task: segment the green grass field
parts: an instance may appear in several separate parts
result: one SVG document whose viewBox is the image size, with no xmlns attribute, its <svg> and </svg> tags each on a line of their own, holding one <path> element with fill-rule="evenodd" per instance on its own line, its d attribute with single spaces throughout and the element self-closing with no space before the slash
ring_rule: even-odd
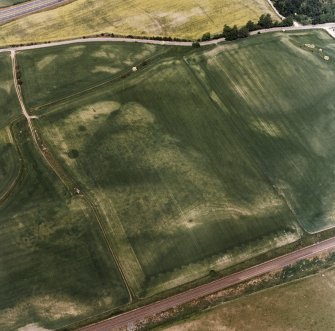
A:
<svg viewBox="0 0 335 331">
<path fill-rule="evenodd" d="M 32 143 L 24 120 L 11 124 L 20 114 L 20 108 L 12 82 L 10 60 L 9 55 L 0 55 L 1 84 L 0 82 L 0 197 L 10 189 L 13 193 L 0 202 L 0 330 L 16 330 L 20 327 L 36 323 L 46 328 L 55 329 L 75 321 L 119 306 L 128 302 L 128 295 L 120 275 L 91 210 L 81 198 L 72 196 L 63 187 L 61 183 L 45 165 Z M 11 186 L 17 177 L 18 181 L 14 187 Z"/>
<path fill-rule="evenodd" d="M 188 58 L 198 78 L 208 88 L 218 106 L 222 106 L 248 142 L 250 153 L 258 160 L 263 172 L 277 193 L 285 199 L 302 226 L 308 231 L 313 232 L 334 225 L 334 207 L 332 202 L 335 196 L 334 183 L 334 151 L 332 143 L 334 136 L 333 130 L 335 123 L 334 111 L 335 97 L 333 90 L 335 79 L 334 63 L 335 59 L 335 42 L 324 32 L 284 34 L 251 39 L 235 45 L 219 48 L 209 51 L 198 57 Z M 311 49 L 304 44 L 313 44 L 317 48 Z M 325 55 L 330 56 L 330 61 L 323 60 Z"/>
<path fill-rule="evenodd" d="M 203 2 L 191 0 L 172 0 L 167 2 L 158 0 L 116 0 L 112 1 L 104 0 L 76 0 L 71 3 L 53 10 L 35 14 L 1 26 L 0 35 L 0 45 L 64 39 L 105 32 L 126 35 L 157 36 L 168 36 L 184 38 L 199 38 L 208 31 L 214 33 L 222 32 L 224 24 L 243 26 L 249 19 L 258 20 L 260 14 L 271 13 L 275 18 L 275 14 L 266 0 L 207 0 Z"/>
<path fill-rule="evenodd" d="M 303 230 L 319 231 L 334 225 L 332 200 L 334 176 L 332 138 L 335 71 L 335 43 L 325 32 L 276 33 L 252 37 L 245 40 L 201 49 L 115 44 L 91 44 L 35 50 L 19 53 L 18 60 L 22 73 L 24 101 L 38 118 L 34 124 L 44 145 L 57 161 L 64 175 L 78 186 L 83 195 L 71 196 L 46 166 L 29 139 L 26 127 L 20 122 L 12 128 L 23 160 L 25 174 L 15 193 L 0 206 L 2 232 L 0 262 L 5 266 L 0 276 L 1 329 L 13 329 L 26 324 L 37 322 L 44 326 L 55 328 L 127 302 L 127 293 L 90 208 L 84 197 L 96 204 L 106 236 L 120 262 L 128 283 L 138 297 L 146 297 L 208 275 L 211 270 L 221 270 L 297 240 L 303 235 Z M 53 309 L 43 303 L 47 296 L 53 304 L 64 304 L 65 309 Z M 3 66 L 10 73 L 8 59 L 4 59 Z M 315 49 L 309 48 L 304 44 L 315 44 Z"/>
<path fill-rule="evenodd" d="M 52 149 L 72 177 L 76 178 L 100 205 L 105 214 L 106 227 L 110 228 L 111 237 L 130 277 L 129 282 L 139 295 L 149 295 L 204 275 L 211 269 L 217 270 L 298 238 L 297 221 L 307 231 L 318 231 L 335 224 L 330 217 L 331 207 L 327 202 L 331 197 L 332 160 L 331 143 L 321 159 L 308 134 L 312 131 L 315 144 L 324 145 L 329 132 L 313 129 L 319 125 L 319 119 L 331 114 L 324 105 L 332 106 L 333 62 L 326 62 L 317 51 L 312 52 L 304 43 L 314 43 L 332 58 L 334 42 L 323 32 L 260 35 L 243 41 L 187 54 L 188 50 L 175 48 L 153 60 L 137 72 L 92 91 L 48 107 L 37 114 L 45 114 L 36 122 Z M 47 68 L 32 76 L 38 85 L 49 74 Z M 327 178 L 329 187 L 318 185 Z M 51 101 L 46 93 L 40 102 Z M 22 67 L 35 67 L 29 61 Z M 299 120 L 302 124 L 300 130 L 295 125 Z M 66 58 L 61 48 L 57 54 Z M 324 120 L 331 123 L 331 116 Z M 304 71 L 300 68 L 304 59 Z M 313 88 L 316 81 L 319 89 Z"/>
<path fill-rule="evenodd" d="M 278 287 L 273 288 L 227 303 L 205 312 L 200 315 L 169 327 L 158 328 L 157 330 L 174 331 L 192 331 L 215 330 L 258 330 L 281 331 L 293 330 L 300 331 L 316 331 L 314 330 L 330 331 L 334 329 L 335 320 L 333 312 L 335 307 L 335 303 L 333 299 L 335 292 L 335 271 L 333 269 L 325 272 L 302 280 Z"/>
<path fill-rule="evenodd" d="M 51 55 L 50 50 L 40 49 L 32 53 L 28 52 L 21 52 L 18 57 L 21 65 L 24 67 L 23 78 L 25 82 L 25 88 L 23 89 L 24 97 L 29 107 L 33 107 L 40 106 L 44 103 L 59 99 L 63 97 L 84 89 L 87 89 L 93 86 L 110 81 L 131 70 L 133 66 L 136 66 L 163 52 L 166 52 L 166 48 L 159 46 L 142 44 L 138 45 L 124 43 L 116 44 L 110 44 L 92 43 L 88 44 L 56 47 Z M 44 72 L 36 82 L 35 78 L 35 72 Z"/>
</svg>

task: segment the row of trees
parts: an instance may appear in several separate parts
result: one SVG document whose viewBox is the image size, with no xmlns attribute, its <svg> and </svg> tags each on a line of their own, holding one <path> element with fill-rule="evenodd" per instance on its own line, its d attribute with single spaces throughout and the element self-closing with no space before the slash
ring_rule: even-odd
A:
<svg viewBox="0 0 335 331">
<path fill-rule="evenodd" d="M 280 22 L 273 20 L 270 14 L 264 14 L 260 16 L 260 17 L 257 23 L 249 20 L 244 27 L 239 28 L 235 25 L 232 27 L 225 25 L 222 33 L 213 36 L 208 32 L 202 36 L 201 41 L 206 41 L 212 39 L 218 39 L 224 37 L 227 41 L 235 40 L 241 38 L 245 38 L 249 36 L 250 32 L 258 30 L 271 28 L 276 27 L 287 27 L 293 25 L 293 20 L 292 16 L 286 18 Z"/>
</svg>

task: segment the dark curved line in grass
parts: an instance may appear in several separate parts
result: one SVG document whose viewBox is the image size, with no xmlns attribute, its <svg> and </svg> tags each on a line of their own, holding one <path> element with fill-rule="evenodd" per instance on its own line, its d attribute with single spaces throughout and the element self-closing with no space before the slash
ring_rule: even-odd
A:
<svg viewBox="0 0 335 331">
<path fill-rule="evenodd" d="M 10 123 L 9 128 L 14 141 L 15 148 L 18 156 L 19 156 L 20 166 L 18 174 L 14 180 L 10 183 L 9 188 L 0 198 L 0 205 L 4 203 L 12 194 L 16 189 L 16 188 L 21 180 L 24 176 L 24 168 L 25 170 L 24 161 L 24 157 L 22 152 L 20 148 L 16 137 L 13 131 L 13 126 L 18 122 L 21 120 L 21 116 L 19 116 Z"/>
</svg>

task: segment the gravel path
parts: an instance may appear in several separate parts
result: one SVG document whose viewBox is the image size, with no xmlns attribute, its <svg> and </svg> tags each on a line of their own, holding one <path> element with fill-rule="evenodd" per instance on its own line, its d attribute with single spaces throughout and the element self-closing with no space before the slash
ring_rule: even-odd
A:
<svg viewBox="0 0 335 331">
<path fill-rule="evenodd" d="M 81 43 L 104 42 L 116 42 L 139 43 L 160 45 L 173 46 L 178 46 L 191 47 L 193 42 L 166 41 L 162 41 L 146 39 L 127 38 L 105 37 L 95 37 L 93 38 L 84 38 L 61 41 L 56 42 L 44 43 L 29 46 L 25 46 L 9 47 L 0 49 L 0 53 L 6 52 L 17 51 L 21 51 L 35 49 L 46 48 L 64 45 L 69 45 Z M 321 29 L 327 31 L 335 39 L 335 21 L 334 23 L 330 23 L 314 25 L 300 26 L 295 26 L 284 28 L 274 28 L 251 32 L 251 35 L 256 35 L 260 32 L 262 34 L 266 33 L 279 32 L 285 33 L 290 31 L 309 30 L 314 30 Z M 225 42 L 225 38 L 216 39 L 208 41 L 200 42 L 200 45 L 203 46 L 213 45 Z"/>
</svg>

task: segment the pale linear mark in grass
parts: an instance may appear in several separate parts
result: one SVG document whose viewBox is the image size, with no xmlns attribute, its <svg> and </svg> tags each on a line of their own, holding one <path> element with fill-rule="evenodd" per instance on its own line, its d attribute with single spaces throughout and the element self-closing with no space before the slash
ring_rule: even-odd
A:
<svg viewBox="0 0 335 331">
<path fill-rule="evenodd" d="M 206 80 L 207 81 L 206 75 L 204 70 L 201 66 L 197 66 L 198 71 L 193 71 L 190 64 L 184 59 L 186 64 L 190 69 L 194 74 L 195 72 L 195 77 L 197 77 L 200 84 L 205 90 L 208 90 L 208 87 L 206 87 L 211 85 L 209 84 L 202 84 L 202 79 Z M 285 204 L 289 207 L 289 209 L 300 225 L 301 225 L 300 221 L 298 220 L 297 216 L 294 211 L 288 203 L 287 199 L 284 197 L 283 196 Z M 269 180 L 271 184 L 272 182 L 272 186 L 275 191 L 277 196 L 282 197 L 282 195 L 277 192 L 276 189 L 275 185 L 273 185 L 272 180 L 269 178 L 268 178 L 267 174 L 263 173 L 263 176 Z M 212 102 L 216 103 L 219 106 L 224 103 L 222 101 L 218 104 L 217 100 L 211 98 Z M 199 69 L 201 74 L 202 73 L 203 73 L 199 79 L 197 75 L 198 73 L 199 75 Z M 228 79 L 232 80 L 232 79 L 228 74 Z M 219 109 L 223 110 L 226 108 L 221 108 Z M 218 97 L 216 93 L 215 93 L 217 97 Z"/>
<path fill-rule="evenodd" d="M 163 185 L 171 200 L 174 204 L 182 218 L 184 222 L 187 222 L 187 218 L 182 208 L 178 202 L 172 191 L 170 189 L 160 172 L 158 171 L 156 167 L 153 168 L 153 169 Z M 144 148 L 144 154 L 145 154 L 147 159 L 151 158 L 150 157 L 148 152 L 146 148 Z"/>
<path fill-rule="evenodd" d="M 267 99 L 268 95 L 264 91 L 264 81 L 269 82 L 271 77 L 264 77 L 264 72 L 261 72 L 263 77 L 259 74 L 260 70 L 257 67 L 256 62 L 251 60 L 247 56 L 246 52 L 237 52 L 238 58 L 242 60 L 237 62 L 241 65 L 237 68 L 239 69 L 243 66 L 243 68 L 247 73 L 248 78 L 244 77 L 242 78 L 243 84 L 245 91 L 248 96 L 248 105 L 252 105 L 259 109 L 264 108 L 262 109 L 267 109 L 268 105 Z M 260 94 L 259 97 L 255 98 L 255 93 Z M 270 100 L 276 100 L 279 98 L 274 98 Z M 242 65 L 245 63 L 248 65 Z M 255 84 L 257 87 L 255 90 Z"/>
<path fill-rule="evenodd" d="M 70 118 L 65 119 L 65 125 L 69 126 L 74 120 L 79 123 L 86 122 L 90 120 L 97 114 L 102 114 L 106 115 L 120 108 L 120 104 L 116 102 L 99 102 L 85 107 L 84 106 L 84 110 L 77 111 L 70 115 Z M 109 199 L 107 199 L 109 203 L 112 212 L 113 218 L 112 222 L 116 227 L 114 227 L 114 232 L 116 229 L 117 235 L 113 238 L 126 238 L 124 239 L 127 243 L 128 241 L 126 234 L 112 201 Z M 62 149 L 64 154 L 68 148 L 68 147 L 62 134 L 58 128 L 52 128 L 48 134 L 50 137 L 59 136 L 58 140 L 64 144 L 65 144 Z M 131 255 L 127 254 L 127 258 L 123 261 L 127 261 L 132 255 L 132 260 L 138 261 L 134 265 L 138 265 L 139 274 L 144 275 L 143 271 L 135 253 L 134 252 L 132 247 L 129 243 L 130 254 Z M 136 283 L 135 277 L 130 275 L 134 275 L 134 270 L 130 267 L 129 273 L 125 273 L 127 279 L 131 284 L 137 288 Z M 105 195 L 104 193 L 97 193 L 100 192 L 93 189 L 94 195 L 99 194 L 95 200 L 97 201 L 101 201 Z M 101 211 L 105 216 L 106 219 L 110 219 L 105 209 L 101 209 Z M 68 157 L 62 157 L 66 163 L 70 162 Z M 76 163 L 76 160 L 71 160 L 71 163 Z M 95 112 L 91 112 L 94 107 Z M 81 122 L 77 120 L 79 119 L 83 120 Z M 102 191 L 101 187 L 99 191 Z M 142 280 L 143 276 L 140 277 Z M 79 112 L 79 117 L 77 115 Z M 125 265 L 125 262 L 122 263 Z"/>
<path fill-rule="evenodd" d="M 247 79 L 240 73 L 234 78 L 242 84 L 246 93 L 248 96 L 247 106 L 252 105 L 258 109 L 262 109 L 267 110 L 270 104 L 269 100 L 271 100 L 272 107 L 277 107 L 277 109 L 283 109 L 283 98 L 280 98 L 271 91 L 277 90 L 273 88 L 265 94 L 264 85 L 264 81 L 275 83 L 275 81 L 268 74 L 261 70 L 262 78 L 259 70 L 256 65 L 256 61 L 251 61 L 247 58 L 247 54 L 243 53 L 242 56 L 241 61 L 237 61 L 240 63 L 245 63 L 248 65 L 243 65 L 243 70 L 246 71 L 249 78 Z M 259 123 L 260 127 L 263 128 L 263 132 L 267 130 L 264 126 L 264 122 L 257 116 L 258 115 L 254 116 Z M 273 128 L 278 135 L 279 132 L 279 127 Z M 255 96 L 257 92 L 258 97 L 256 99 Z M 269 93 L 271 93 L 271 98 L 269 98 Z M 289 100 L 285 104 L 287 107 Z M 255 89 L 255 85 L 259 86 Z M 253 107 L 248 107 L 251 109 Z M 239 57 L 241 56 L 239 53 Z M 243 83 L 241 83 L 242 79 Z M 261 82 L 263 79 L 263 83 Z"/>
<path fill-rule="evenodd" d="M 32 323 L 27 325 L 26 325 L 23 327 L 18 328 L 18 331 L 52 331 L 52 330 L 41 327 L 36 323 Z"/>
<path fill-rule="evenodd" d="M 183 59 L 187 69 L 198 82 L 207 93 L 212 101 L 214 105 L 220 109 L 222 111 L 227 112 L 228 110 L 224 103 L 215 91 L 211 88 L 209 84 L 204 84 L 203 81 L 207 81 L 207 77 L 206 76 L 205 71 L 201 65 L 199 64 L 195 64 L 189 63 L 187 57 L 183 57 Z"/>
<path fill-rule="evenodd" d="M 279 248 L 296 241 L 300 238 L 302 232 L 299 227 L 296 227 L 297 233 L 287 233 L 283 231 L 278 232 L 276 237 L 271 237 L 272 242 L 267 239 L 261 241 L 256 244 L 252 242 L 246 247 L 245 251 L 236 255 L 233 250 L 229 251 L 223 256 L 219 257 L 215 257 L 210 260 L 205 259 L 196 263 L 190 264 L 179 269 L 175 274 L 175 278 L 170 280 L 162 279 L 158 279 L 155 284 L 148 288 L 148 293 L 155 293 L 163 291 L 167 288 L 172 288 L 177 286 L 181 283 L 187 283 L 208 275 L 208 270 L 214 270 L 219 271 L 238 264 L 265 253 L 272 249 Z"/>
<path fill-rule="evenodd" d="M 138 69 L 140 64 L 144 62 L 148 62 L 154 59 L 159 57 L 166 52 L 166 48 L 163 51 L 153 55 L 151 57 L 143 59 L 140 63 L 136 64 L 133 64 L 128 70 L 122 71 L 117 75 L 111 79 L 105 81 L 94 85 L 90 87 L 61 98 L 54 100 L 51 101 L 41 105 L 39 105 L 32 107 L 31 111 L 34 112 L 39 111 L 44 108 L 48 106 L 54 105 L 82 95 L 82 94 L 90 92 L 95 90 L 101 87 L 109 84 L 114 82 L 115 81 L 120 81 L 120 79 L 123 79 L 123 75 L 128 73 L 130 74 L 134 74 L 133 70 L 132 72 L 132 66 L 136 66 Z M 143 71 L 147 67 L 151 66 L 148 63 L 145 68 L 142 69 Z M 53 111 L 49 111 L 48 114 L 52 112 Z"/>
<path fill-rule="evenodd" d="M 104 72 L 112 74 L 115 74 L 119 72 L 120 70 L 118 68 L 114 68 L 109 66 L 96 66 L 92 71 L 92 73 L 97 73 Z"/>
<path fill-rule="evenodd" d="M 29 312 L 32 307 L 39 310 L 41 315 L 45 318 L 50 319 L 58 319 L 65 318 L 71 316 L 73 317 L 88 313 L 88 309 L 87 305 L 74 303 L 74 302 L 67 298 L 45 295 L 47 296 L 37 296 L 27 299 L 22 300 L 19 305 L 14 308 L 8 308 L 0 312 L 0 321 L 6 321 L 7 327 L 9 326 L 12 328 L 18 320 L 24 318 L 28 320 L 30 319 Z M 21 330 L 40 330 L 32 328 L 37 326 L 37 324 L 29 324 L 26 326 L 18 329 Z"/>
<path fill-rule="evenodd" d="M 156 175 L 160 178 L 161 182 L 165 188 L 166 191 L 170 197 L 180 214 L 184 219 L 186 222 L 186 219 L 183 211 L 173 194 L 169 188 L 166 184 L 161 175 L 157 169 L 155 169 Z M 129 121 L 134 119 L 128 111 L 126 115 L 129 115 L 125 119 Z M 151 114 L 147 111 L 145 111 L 149 113 L 145 116 L 147 117 L 147 115 L 150 115 L 149 119 L 149 123 L 152 123 L 153 119 Z M 129 154 L 131 154 L 131 152 L 130 148 L 127 144 L 125 147 Z M 144 175 L 142 171 L 141 167 L 137 167 L 138 171 Z M 168 221 L 164 216 L 163 214 L 162 217 L 165 223 L 169 222 Z M 123 227 L 121 221 L 118 216 L 118 218 L 119 223 L 123 230 Z M 140 267 L 140 264 L 135 253 L 134 252 L 134 257 L 135 255 L 136 259 Z M 145 155 L 147 155 L 146 159 L 150 157 L 149 156 L 148 153 L 144 152 Z M 137 121 L 142 120 L 141 116 L 137 118 Z M 114 207 L 113 208 L 116 215 L 118 215 L 117 212 Z M 142 150 L 146 151 L 146 148 L 142 149 Z M 123 111 L 127 111 L 128 109 L 127 108 Z M 141 111 L 141 113 L 136 115 L 141 115 L 142 113 Z M 131 107 L 134 105 L 128 105 Z M 144 109 L 141 108 L 142 112 Z M 110 202 L 113 207 L 112 203 L 110 200 Z M 133 248 L 131 247 L 131 248 L 133 252 Z"/>
<path fill-rule="evenodd" d="M 13 136 L 9 126 L 6 127 L 6 131 L 8 138 L 8 139 L 11 144 L 15 144 Z"/>
<path fill-rule="evenodd" d="M 2 81 L 0 84 L 0 88 L 7 92 L 7 94 L 11 94 L 10 93 L 13 86 L 12 83 L 13 82 L 9 80 L 7 81 Z"/>
<path fill-rule="evenodd" d="M 108 202 L 109 208 L 111 211 L 111 215 L 110 217 L 105 208 L 101 211 L 104 213 L 106 220 L 112 218 L 111 223 L 112 230 L 113 234 L 118 234 L 114 238 L 118 243 L 119 247 L 125 246 L 127 248 L 123 248 L 124 252 L 122 255 L 126 256 L 126 258 L 122 263 L 124 268 L 127 268 L 128 272 L 124 274 L 133 289 L 134 287 L 138 294 L 141 289 L 141 285 L 139 283 L 145 278 L 145 274 L 132 246 L 129 242 L 129 240 L 125 231 L 121 220 L 116 209 L 112 200 L 108 198 L 106 199 L 106 195 L 103 189 L 100 186 L 97 190 L 93 190 L 93 194 L 97 195 L 98 199 L 107 200 Z M 133 262 L 129 262 L 130 259 Z"/>
<path fill-rule="evenodd" d="M 235 208 L 231 207 L 233 208 L 230 208 L 230 211 L 236 212 L 244 214 L 249 214 L 249 212 L 247 211 Z M 189 209 L 193 209 L 192 208 L 191 206 L 188 210 L 184 210 L 180 212 L 181 218 L 184 219 L 185 219 L 185 215 L 189 213 L 188 212 Z M 178 280 L 175 279 L 168 282 L 165 282 L 165 286 L 167 284 L 174 284 L 175 287 L 177 281 L 178 284 Z M 164 181 L 160 175 L 161 180 L 165 187 L 165 189 L 169 191 L 169 189 L 165 182 Z M 262 206 L 262 211 L 266 210 L 268 206 Z M 174 199 L 174 203 L 176 201 L 174 198 L 173 194 L 170 193 L 170 198 L 172 195 L 172 199 Z M 282 205 L 278 203 L 278 202 L 282 200 L 278 199 L 276 206 L 277 205 Z M 224 210 L 223 206 L 222 208 L 221 206 L 221 210 Z M 189 275 L 191 276 L 186 276 L 192 278 L 193 276 Z M 185 275 L 181 278 L 185 279 Z M 182 208 L 179 208 L 179 212 L 180 210 Z M 193 211 L 194 213 L 194 208 Z M 178 279 L 180 280 L 179 277 Z M 163 286 L 162 284 L 161 286 Z M 192 213 L 192 210 L 191 211 Z"/>
<path fill-rule="evenodd" d="M 90 54 L 92 55 L 90 56 L 95 57 L 101 59 L 101 58 L 111 60 L 115 60 L 116 58 L 116 57 L 115 53 L 109 52 L 110 49 L 106 47 L 103 46 L 105 45 L 102 45 L 99 50 L 96 51 Z"/>
<path fill-rule="evenodd" d="M 48 55 L 46 56 L 37 63 L 37 68 L 38 70 L 42 70 L 50 64 L 55 61 L 55 60 L 58 56 L 59 55 L 51 54 L 53 55 Z"/>
<path fill-rule="evenodd" d="M 263 91 L 263 84 L 261 81 L 260 75 L 256 74 L 257 70 L 255 62 L 248 59 L 245 53 L 241 60 L 235 62 L 244 63 L 248 63 L 248 65 L 243 66 L 243 70 L 244 70 L 248 73 L 248 77 L 252 77 L 252 81 L 243 77 L 243 85 L 248 101 L 247 100 L 248 105 L 253 105 L 257 108 L 263 107 L 265 110 L 269 104 L 266 101 L 267 97 L 263 92 L 262 95 L 263 97 L 256 98 L 252 97 L 255 92 L 255 83 L 258 87 L 257 91 Z M 262 120 L 258 117 L 255 118 L 253 126 L 257 129 L 271 136 L 276 137 L 280 136 L 281 132 L 279 128 L 272 122 Z M 213 65 L 219 66 L 223 71 L 222 62 L 218 63 L 210 63 Z M 238 77 L 236 80 L 241 80 L 239 79 L 243 75 L 238 73 Z M 275 96 L 272 100 L 279 100 Z M 226 72 L 226 76 L 232 78 Z M 218 56 L 216 54 L 215 58 Z M 258 103 L 255 101 L 258 100 Z M 280 106 L 278 103 L 278 107 Z"/>
<path fill-rule="evenodd" d="M 71 46 L 67 48 L 67 52 L 71 55 L 71 57 L 75 58 L 79 58 L 80 56 L 84 54 L 84 51 L 86 47 L 83 45 L 74 45 L 76 46 Z"/>
<path fill-rule="evenodd" d="M 289 201 L 283 192 L 278 190 L 278 188 L 273 181 L 268 175 L 268 174 L 261 170 L 262 175 L 265 179 L 270 185 L 278 197 L 282 199 L 282 200 L 288 208 L 295 219 L 301 228 L 305 231 L 304 227 L 303 227 L 301 222 L 291 205 Z M 200 83 L 201 86 L 206 90 L 202 81 L 201 77 L 199 78 L 197 74 L 199 72 L 192 70 L 192 66 L 186 61 L 185 62 L 186 64 L 195 75 Z M 215 105 L 218 106 L 218 104 L 211 98 L 210 98 Z M 232 78 L 228 75 L 227 77 L 232 83 Z M 253 159 L 253 157 L 251 154 L 251 159 Z M 211 56 L 213 56 L 212 52 L 211 54 L 210 52 Z M 207 80 L 206 76 L 205 74 L 205 79 Z M 223 103 L 222 99 L 221 102 Z M 258 162 L 255 163 L 258 164 Z"/>
</svg>

